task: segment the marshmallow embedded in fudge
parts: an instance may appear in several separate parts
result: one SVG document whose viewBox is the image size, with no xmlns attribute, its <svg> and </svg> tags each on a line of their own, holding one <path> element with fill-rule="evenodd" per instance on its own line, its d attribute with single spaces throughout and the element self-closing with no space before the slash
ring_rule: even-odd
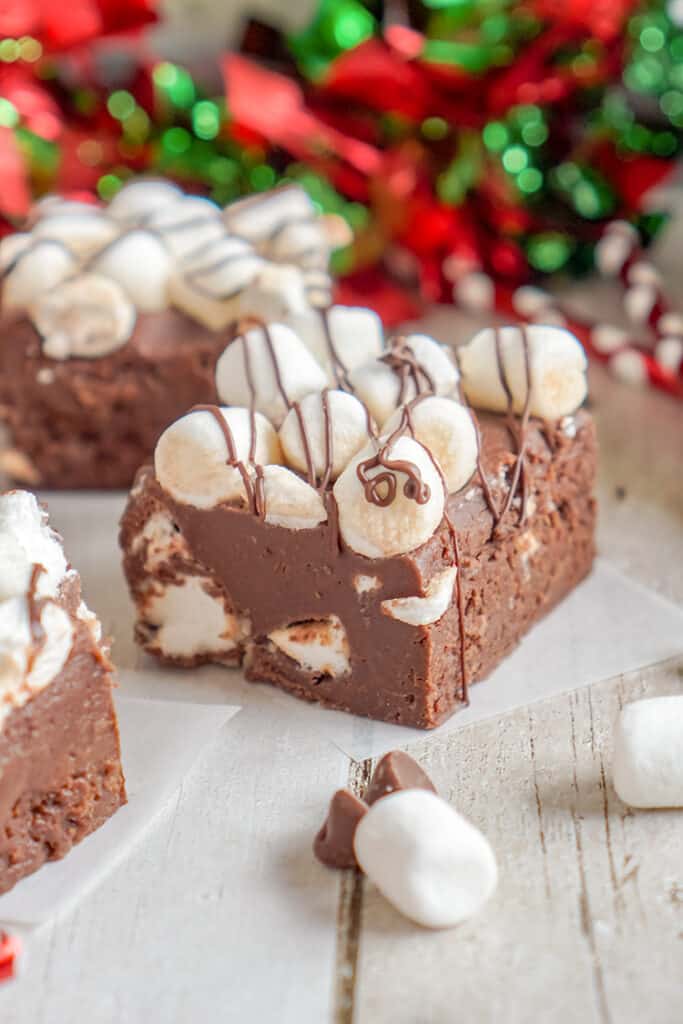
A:
<svg viewBox="0 0 683 1024">
<path fill-rule="evenodd" d="M 345 543 L 354 551 L 369 558 L 388 558 L 411 551 L 426 542 L 439 526 L 444 513 L 445 499 L 442 478 L 429 452 L 411 437 L 402 436 L 388 444 L 388 439 L 384 438 L 367 446 L 349 463 L 334 485 L 334 495 L 338 508 L 340 533 Z M 383 464 L 377 465 L 377 451 L 384 452 Z"/>
<path fill-rule="evenodd" d="M 616 731 L 613 770 L 613 780 L 617 794 L 624 803 L 637 808 L 656 808 L 683 807 L 683 695 L 673 695 L 636 701 L 625 706 L 621 711 Z"/>
<path fill-rule="evenodd" d="M 203 409 L 193 410 L 166 429 L 157 443 L 154 460 L 156 477 L 162 488 L 180 503 L 200 508 L 213 508 L 219 503 L 246 499 L 243 477 L 235 462 L 249 463 L 253 448 L 253 461 L 262 464 L 277 463 L 282 459 L 277 433 L 267 419 L 258 413 L 254 413 L 255 441 L 252 435 L 252 419 L 249 410 L 244 408 L 221 408 L 215 411 L 224 419 L 224 430 L 213 413 Z M 228 442 L 231 436 L 233 451 L 229 451 Z"/>
<path fill-rule="evenodd" d="M 245 290 L 263 267 L 263 261 L 249 244 L 243 240 L 222 233 L 210 243 L 187 255 L 180 263 L 171 277 L 169 285 L 169 295 L 171 303 L 194 319 L 212 330 L 223 330 L 242 313 L 242 297 Z"/>
<path fill-rule="evenodd" d="M 389 599 L 382 601 L 381 608 L 383 613 L 397 620 L 413 626 L 423 626 L 437 622 L 451 606 L 454 586 L 457 572 L 457 567 L 450 567 L 435 575 L 427 586 L 425 596 L 418 596 Z"/>
<path fill-rule="evenodd" d="M 123 346 L 129 340 L 136 322 L 136 309 L 116 282 L 101 275 L 87 273 L 67 280 L 38 296 L 29 308 L 29 314 L 43 341 L 43 351 L 49 357 L 60 360 L 71 358 L 97 358 L 108 354 Z"/>
<path fill-rule="evenodd" d="M 350 380 L 354 391 L 367 407 L 375 420 L 383 427 L 400 404 L 410 401 L 420 393 L 431 392 L 440 396 L 452 395 L 456 388 L 459 377 L 458 370 L 446 349 L 433 339 L 423 334 L 414 334 L 403 338 L 394 339 L 390 348 L 378 358 L 367 362 L 350 372 Z M 410 370 L 411 365 L 415 367 L 414 372 Z"/>
<path fill-rule="evenodd" d="M 111 242 L 119 233 L 120 227 L 100 209 L 92 207 L 92 212 L 75 213 L 59 212 L 43 217 L 36 222 L 32 229 L 32 234 L 35 239 L 46 239 L 61 242 L 75 255 L 82 258 L 89 256 Z"/>
<path fill-rule="evenodd" d="M 279 432 L 280 440 L 286 461 L 289 465 L 303 473 L 309 473 L 309 456 L 311 461 L 315 479 L 322 480 L 328 471 L 330 480 L 335 481 L 351 459 L 370 439 L 368 415 L 362 403 L 354 396 L 346 392 L 334 390 L 323 392 L 314 392 L 304 397 L 287 415 Z M 330 444 L 331 461 L 328 466 L 328 439 Z"/>
<path fill-rule="evenodd" d="M 478 441 L 477 432 L 469 409 L 454 400 L 437 396 L 426 396 L 410 406 L 410 420 L 415 439 L 431 452 L 442 471 L 448 492 L 453 493 L 459 490 L 469 481 L 476 469 L 478 453 Z M 390 434 L 400 426 L 404 414 L 402 409 L 398 409 L 383 427 L 384 434 Z"/>
<path fill-rule="evenodd" d="M 350 650 L 346 630 L 337 616 L 333 615 L 323 620 L 313 620 L 306 622 L 298 622 L 292 625 L 274 630 L 268 636 L 269 640 L 280 650 L 298 664 L 303 670 L 314 673 L 319 673 L 335 678 L 348 673 L 350 669 Z"/>
<path fill-rule="evenodd" d="M 73 275 L 78 267 L 75 255 L 61 242 L 47 239 L 38 240 L 32 239 L 31 244 L 20 251 L 10 265 L 2 286 L 2 304 L 5 309 L 25 310 L 39 296 Z"/>
<path fill-rule="evenodd" d="M 250 623 L 247 617 L 238 615 L 228 607 L 210 578 L 201 576 L 175 576 L 172 582 L 155 583 L 144 599 L 144 621 L 139 628 L 147 649 L 171 659 L 186 661 L 205 658 L 221 659 L 235 652 L 250 633 Z"/>
<path fill-rule="evenodd" d="M 134 229 L 125 232 L 108 245 L 91 260 L 89 267 L 91 271 L 105 276 L 118 283 L 140 312 L 160 312 L 168 306 L 168 287 L 174 260 L 162 237 L 157 233 L 142 229 Z"/>
<path fill-rule="evenodd" d="M 183 198 L 183 194 L 179 187 L 169 181 L 161 179 L 143 179 L 131 180 L 123 186 L 110 201 L 108 208 L 109 216 L 125 225 L 140 225 L 145 223 L 160 210 L 177 202 Z"/>
<path fill-rule="evenodd" d="M 221 400 L 228 405 L 253 406 L 277 426 L 281 425 L 292 403 L 315 391 L 322 391 L 327 383 L 324 373 L 301 341 L 290 328 L 281 324 L 272 324 L 267 327 L 258 324 L 249 328 L 229 344 L 219 359 L 216 368 L 216 385 Z"/>
<path fill-rule="evenodd" d="M 184 259 L 194 252 L 200 253 L 203 248 L 226 236 L 219 207 L 210 200 L 195 196 L 182 196 L 178 200 L 161 206 L 145 218 L 145 227 L 160 233 L 170 250 L 177 259 Z"/>
<path fill-rule="evenodd" d="M 525 337 L 528 354 L 531 383 L 530 414 L 546 420 L 559 419 L 574 412 L 584 400 L 587 394 L 586 355 L 579 341 L 568 330 L 552 326 L 530 325 L 525 327 L 513 326 L 482 330 L 458 351 L 463 388 L 473 406 L 497 412 L 507 411 L 508 403 L 503 377 L 511 393 L 513 411 L 521 414 L 528 396 L 525 356 Z M 499 344 L 502 369 L 499 373 L 496 350 L 496 337 Z"/>
<path fill-rule="evenodd" d="M 307 308 L 301 312 L 293 310 L 284 320 L 293 329 L 326 372 L 331 387 L 343 383 L 346 375 L 381 354 L 383 347 L 383 333 L 381 320 L 373 310 L 360 307 L 333 305 L 326 309 Z"/>
<path fill-rule="evenodd" d="M 57 602 L 60 589 L 69 571 L 58 536 L 48 526 L 46 517 L 33 495 L 22 491 L 12 491 L 0 496 L 0 723 L 13 708 L 22 705 L 51 682 L 63 667 L 68 657 L 73 639 L 73 626 L 70 616 Z M 40 641 L 36 640 L 36 629 L 40 634 Z"/>
<path fill-rule="evenodd" d="M 358 822 L 354 838 L 354 850 L 360 867 L 390 903 L 404 915 L 417 923 L 430 928 L 445 928 L 454 926 L 477 913 L 494 892 L 497 882 L 497 864 L 491 847 L 484 835 L 436 794 L 423 789 L 408 789 L 392 793 L 377 801 Z"/>
</svg>

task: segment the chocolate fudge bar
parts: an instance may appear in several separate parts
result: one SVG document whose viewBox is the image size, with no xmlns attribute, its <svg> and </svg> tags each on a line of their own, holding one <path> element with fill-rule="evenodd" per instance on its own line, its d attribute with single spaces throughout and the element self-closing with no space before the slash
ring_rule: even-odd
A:
<svg viewBox="0 0 683 1024">
<path fill-rule="evenodd" d="M 116 717 L 112 701 L 112 670 L 98 621 L 82 601 L 78 574 L 67 565 L 60 539 L 47 525 L 47 518 L 33 495 L 21 490 L 0 494 L 0 894 L 48 861 L 61 858 L 83 838 L 101 825 L 126 801 Z"/>
<path fill-rule="evenodd" d="M 167 181 L 136 180 L 126 185 L 106 207 L 51 198 L 38 204 L 27 229 L 0 241 L 0 422 L 9 429 L 10 447 L 0 454 L 0 468 L 21 484 L 46 488 L 128 488 L 140 464 L 150 456 L 162 431 L 195 403 L 217 401 L 214 376 L 216 362 L 226 343 L 228 326 L 238 314 L 307 313 L 312 303 L 328 301 L 326 221 L 318 217 L 304 191 L 292 185 L 221 209 L 208 200 L 186 195 Z M 286 280 L 291 311 L 272 304 L 280 277 Z"/>
<path fill-rule="evenodd" d="M 269 682 L 301 698 L 385 721 L 432 729 L 467 701 L 469 685 L 487 676 L 531 627 L 589 572 L 594 554 L 596 439 L 591 415 L 580 407 L 586 394 L 585 356 L 574 336 L 554 326 L 484 330 L 458 351 L 458 360 L 424 334 L 393 339 L 373 360 L 348 371 L 355 332 L 338 329 L 330 344 L 326 386 L 320 387 L 311 353 L 289 326 L 251 323 L 228 345 L 217 366 L 217 388 L 224 406 L 199 406 L 169 428 L 158 442 L 154 463 L 139 472 L 121 527 L 124 567 L 137 610 L 136 638 L 145 649 L 165 662 L 192 667 L 209 661 L 243 666 L 249 680 Z M 338 306 L 337 327 L 348 321 Z"/>
</svg>

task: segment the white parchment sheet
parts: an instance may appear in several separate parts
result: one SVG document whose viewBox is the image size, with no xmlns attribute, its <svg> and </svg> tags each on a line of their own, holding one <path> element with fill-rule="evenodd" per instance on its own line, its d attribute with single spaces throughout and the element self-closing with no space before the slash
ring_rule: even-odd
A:
<svg viewBox="0 0 683 1024">
<path fill-rule="evenodd" d="M 454 716 L 432 735 L 443 733 L 535 701 L 678 655 L 683 645 L 683 610 L 632 580 L 600 558 L 591 575 L 563 603 L 533 629 L 518 648 L 485 683 L 472 687 L 470 708 Z M 132 640 L 133 615 L 122 573 L 116 540 L 117 522 L 125 500 L 119 496 L 61 496 L 50 499 L 53 522 L 65 534 L 68 550 L 81 571 L 88 600 L 102 618 L 105 628 L 115 637 L 114 658 L 122 671 L 122 691 L 131 695 L 180 700 L 214 701 L 242 705 L 259 702 L 277 702 L 289 724 L 300 721 L 303 728 L 317 730 L 350 757 L 358 759 L 378 755 L 426 736 L 420 731 L 371 721 L 309 705 L 272 688 L 246 683 L 240 671 L 217 667 L 191 671 L 162 669 L 137 649 Z"/>
</svg>

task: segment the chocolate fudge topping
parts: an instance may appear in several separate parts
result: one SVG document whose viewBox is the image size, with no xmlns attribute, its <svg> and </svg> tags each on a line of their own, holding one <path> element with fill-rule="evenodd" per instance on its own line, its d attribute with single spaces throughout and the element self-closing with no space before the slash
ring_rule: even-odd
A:
<svg viewBox="0 0 683 1024">
<path fill-rule="evenodd" d="M 47 489 L 128 488 L 139 466 L 150 456 L 163 429 L 197 403 L 216 401 L 215 365 L 228 340 L 224 332 L 214 332 L 174 309 L 157 314 L 139 314 L 132 337 L 124 346 L 101 358 L 56 360 L 43 355 L 40 336 L 28 318 L 7 313 L 0 317 L 0 420 L 9 426 L 11 445 L 25 456 L 35 472 L 34 482 Z"/>
<path fill-rule="evenodd" d="M 385 755 L 377 765 L 362 800 L 346 789 L 338 790 L 332 798 L 326 820 L 315 838 L 313 849 L 316 857 L 326 866 L 342 869 L 358 867 L 354 850 L 354 837 L 358 823 L 373 803 L 391 793 L 401 790 L 420 788 L 436 792 L 434 785 L 418 763 L 405 752 L 396 750 Z"/>
</svg>

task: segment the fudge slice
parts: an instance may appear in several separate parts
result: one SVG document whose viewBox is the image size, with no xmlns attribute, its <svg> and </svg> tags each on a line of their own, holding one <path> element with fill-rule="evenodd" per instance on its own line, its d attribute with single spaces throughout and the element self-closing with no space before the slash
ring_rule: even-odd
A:
<svg viewBox="0 0 683 1024">
<path fill-rule="evenodd" d="M 8 428 L 9 448 L 0 454 L 0 469 L 20 484 L 58 489 L 128 488 L 164 429 L 195 403 L 216 402 L 215 367 L 234 317 L 251 312 L 266 316 L 281 309 L 277 282 L 286 280 L 297 316 L 311 310 L 310 301 L 326 301 L 330 285 L 326 270 L 328 251 L 322 224 L 306 194 L 299 188 L 280 189 L 224 211 L 207 199 L 185 195 L 171 182 L 144 180 L 128 183 L 106 207 L 51 198 L 38 204 L 28 228 L 0 241 L 0 425 Z M 267 230 L 272 216 L 279 221 L 278 233 Z"/>
<path fill-rule="evenodd" d="M 67 565 L 59 537 L 49 527 L 46 516 L 33 495 L 19 490 L 0 495 L 0 894 L 48 861 L 62 858 L 74 845 L 105 822 L 126 800 L 124 779 L 121 767 L 118 728 L 112 700 L 112 668 L 98 621 L 82 601 L 79 575 Z"/>
<path fill-rule="evenodd" d="M 504 505 L 519 456 L 515 431 L 504 415 L 480 415 L 480 468 L 465 488 L 447 496 L 443 518 L 428 539 L 413 549 L 387 557 L 369 557 L 354 550 L 340 534 L 332 500 L 324 521 L 300 530 L 259 517 L 249 507 L 226 503 L 203 509 L 178 500 L 162 487 L 151 466 L 140 470 L 120 530 L 125 570 L 137 610 L 136 638 L 146 650 L 167 663 L 189 666 L 210 662 L 243 665 L 248 679 L 271 683 L 301 698 L 377 719 L 424 728 L 437 726 L 467 700 L 468 685 L 484 678 L 515 647 L 530 627 L 553 607 L 589 572 L 594 554 L 596 442 L 591 414 L 583 410 L 553 423 L 531 419 L 525 444 L 525 517 L 520 519 L 521 495 L 514 497 L 504 518 L 497 523 L 493 510 Z"/>
</svg>

